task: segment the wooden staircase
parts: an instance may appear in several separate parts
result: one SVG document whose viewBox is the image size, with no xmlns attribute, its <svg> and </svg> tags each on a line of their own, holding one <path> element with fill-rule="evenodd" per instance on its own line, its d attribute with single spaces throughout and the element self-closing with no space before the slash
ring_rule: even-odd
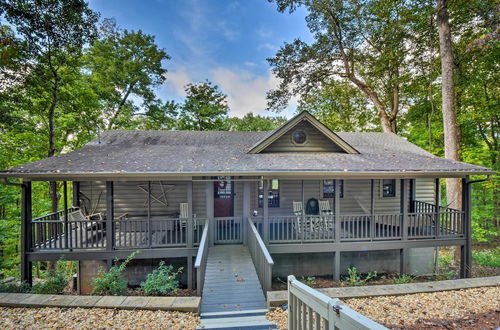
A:
<svg viewBox="0 0 500 330">
<path fill-rule="evenodd" d="M 250 255 L 247 247 L 242 245 L 219 245 L 209 248 L 201 306 L 201 323 L 204 329 L 276 329 L 276 325 L 265 318 L 267 307 L 265 298 Z"/>
</svg>

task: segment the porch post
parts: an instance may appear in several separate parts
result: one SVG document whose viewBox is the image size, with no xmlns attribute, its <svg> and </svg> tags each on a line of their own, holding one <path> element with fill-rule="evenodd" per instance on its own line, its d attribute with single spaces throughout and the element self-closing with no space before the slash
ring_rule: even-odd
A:
<svg viewBox="0 0 500 330">
<path fill-rule="evenodd" d="M 72 184 L 72 206 L 74 207 L 78 207 L 80 206 L 79 197 L 80 186 L 80 182 L 76 181 L 73 181 Z"/>
<path fill-rule="evenodd" d="M 334 203 L 335 225 L 334 229 L 335 241 L 338 244 L 341 238 L 341 228 L 340 205 L 340 182 L 337 178 L 334 181 L 334 197 L 335 195 Z M 341 254 L 339 250 L 334 252 L 334 281 L 339 282 L 340 280 L 340 260 Z"/>
<path fill-rule="evenodd" d="M 408 207 L 409 198 L 408 189 L 408 179 L 401 179 L 400 206 L 400 210 L 402 214 L 402 238 L 404 241 L 408 240 L 408 230 L 409 226 Z M 408 250 L 405 248 L 400 249 L 400 274 L 407 274 L 407 260 Z"/>
<path fill-rule="evenodd" d="M 336 243 L 340 242 L 341 236 L 341 227 L 340 206 L 340 182 L 337 178 L 334 181 L 334 193 L 335 199 L 334 204 L 335 226 L 334 230 L 335 240 Z"/>
<path fill-rule="evenodd" d="M 188 219 L 186 228 L 187 232 L 186 235 L 186 239 L 187 247 L 189 248 L 193 247 L 193 236 L 194 232 L 193 219 L 193 182 L 188 180 L 187 185 L 187 192 L 188 214 Z M 189 256 L 188 260 L 189 262 L 191 258 Z"/>
<path fill-rule="evenodd" d="M 340 251 L 335 251 L 334 254 L 334 271 L 333 280 L 336 282 L 340 282 Z"/>
<path fill-rule="evenodd" d="M 148 200 L 147 198 L 148 203 L 147 207 L 148 207 L 147 211 L 148 211 L 147 215 L 148 223 L 147 227 L 148 229 L 148 246 L 151 247 L 152 243 L 151 241 L 152 239 L 151 217 L 151 181 L 148 181 Z"/>
<path fill-rule="evenodd" d="M 106 181 L 106 250 L 109 251 L 113 250 L 114 237 L 113 219 L 114 221 L 114 186 L 113 181 Z"/>
<path fill-rule="evenodd" d="M 22 201 L 21 218 L 21 281 L 25 282 L 32 286 L 32 263 L 28 261 L 28 257 L 27 253 L 31 250 L 31 231 L 32 209 L 32 185 L 30 181 L 26 181 L 22 183 L 21 194 Z"/>
<path fill-rule="evenodd" d="M 265 178 L 263 181 L 263 218 L 264 216 L 263 222 L 264 220 L 263 229 L 263 236 L 264 243 L 268 244 L 269 242 L 269 232 L 270 228 L 269 221 L 269 212 L 268 208 L 269 200 L 268 179 Z"/>
<path fill-rule="evenodd" d="M 370 211 L 371 215 L 370 228 L 370 236 L 372 239 L 376 237 L 375 232 L 375 183 L 374 179 L 371 179 L 371 196 Z"/>
<path fill-rule="evenodd" d="M 440 226 L 439 222 L 440 218 L 440 182 L 439 178 L 435 178 L 435 198 L 434 203 L 435 203 L 434 207 L 435 217 L 434 223 L 435 229 L 435 234 L 436 238 L 439 238 L 440 234 Z"/>
<path fill-rule="evenodd" d="M 212 220 L 214 220 L 214 183 L 211 181 L 206 181 L 205 185 L 206 207 L 206 219 L 207 225 L 209 221 L 213 223 L 210 226 L 209 238 L 209 242 L 210 246 L 214 246 L 215 235 L 214 237 L 216 222 Z"/>
<path fill-rule="evenodd" d="M 250 191 L 251 193 L 250 184 L 252 182 L 244 181 L 243 184 L 243 201 L 242 226 L 243 244 L 246 245 L 247 243 L 248 219 L 250 216 L 250 197 Z"/>
<path fill-rule="evenodd" d="M 70 248 L 69 245 L 69 235 L 71 235 L 71 231 L 69 227 L 68 218 L 68 200 L 67 185 L 67 181 L 63 181 L 63 203 L 64 211 L 63 209 L 64 221 L 64 228 L 65 232 L 64 239 L 64 245 L 66 249 Z"/>
<path fill-rule="evenodd" d="M 462 200 L 463 222 L 463 228 L 464 236 L 466 240 L 465 246 L 462 247 L 462 257 L 463 261 L 461 261 L 461 275 L 466 278 L 471 278 L 472 262 L 472 228 L 471 223 L 472 219 L 471 215 L 472 205 L 472 187 L 469 183 L 469 176 L 464 177 L 462 180 Z"/>
</svg>

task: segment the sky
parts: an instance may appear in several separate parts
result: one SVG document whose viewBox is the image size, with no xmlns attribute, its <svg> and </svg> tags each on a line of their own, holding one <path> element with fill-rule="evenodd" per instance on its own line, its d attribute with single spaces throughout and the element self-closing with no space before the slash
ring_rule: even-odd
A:
<svg viewBox="0 0 500 330">
<path fill-rule="evenodd" d="M 158 90 L 158 94 L 162 99 L 181 101 L 185 95 L 184 86 L 189 83 L 208 80 L 216 84 L 227 95 L 231 116 L 241 117 L 247 113 L 251 112 L 263 115 L 275 115 L 266 110 L 266 92 L 277 86 L 278 80 L 271 72 L 266 58 L 272 57 L 284 42 L 290 42 L 297 38 L 307 41 L 312 41 L 305 22 L 306 10 L 300 9 L 292 14 L 277 12 L 276 4 L 263 0 L 92 0 L 88 3 L 92 9 L 100 12 L 102 18 L 115 18 L 120 27 L 130 30 L 141 30 L 156 37 L 157 44 L 171 56 L 171 60 L 165 61 L 164 66 L 168 71 L 165 82 Z M 289 107 L 279 115 L 290 117 L 295 111 L 296 103 L 292 101 Z"/>
</svg>

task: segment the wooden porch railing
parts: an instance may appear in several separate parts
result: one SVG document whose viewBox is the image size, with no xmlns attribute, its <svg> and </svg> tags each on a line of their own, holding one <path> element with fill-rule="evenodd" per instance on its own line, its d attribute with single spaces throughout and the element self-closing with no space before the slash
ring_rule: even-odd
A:
<svg viewBox="0 0 500 330">
<path fill-rule="evenodd" d="M 288 278 L 288 330 L 305 329 L 315 330 L 326 329 L 338 329 L 342 330 L 346 329 L 370 329 L 377 330 L 388 329 L 346 306 L 338 299 L 330 298 L 318 291 L 313 289 L 297 280 L 292 274 Z"/>
<path fill-rule="evenodd" d="M 247 242 L 249 251 L 255 267 L 259 280 L 265 296 L 267 296 L 267 292 L 271 290 L 272 282 L 272 270 L 274 262 L 258 232 L 251 218 L 247 219 L 248 231 L 248 238 Z"/>
<path fill-rule="evenodd" d="M 208 236 L 210 227 L 210 222 L 207 221 L 204 227 L 199 246 L 194 266 L 196 270 L 196 284 L 197 294 L 201 296 L 203 290 L 205 275 L 206 267 L 206 263 L 208 255 L 209 244 L 209 240 Z"/>
</svg>

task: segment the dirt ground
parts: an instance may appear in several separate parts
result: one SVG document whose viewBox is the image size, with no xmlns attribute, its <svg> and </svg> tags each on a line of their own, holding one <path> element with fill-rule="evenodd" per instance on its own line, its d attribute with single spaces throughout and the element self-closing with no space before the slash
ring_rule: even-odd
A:
<svg viewBox="0 0 500 330">
<path fill-rule="evenodd" d="M 355 310 L 375 321 L 382 324 L 391 329 L 495 329 L 500 326 L 500 287 L 480 288 L 419 294 L 353 299 L 345 299 L 344 303 Z M 280 329 L 287 329 L 287 312 L 279 308 L 268 313 L 268 319 L 277 323 Z"/>
<path fill-rule="evenodd" d="M 196 329 L 199 323 L 199 317 L 193 314 L 189 313 L 158 311 L 148 311 L 138 310 L 134 311 L 91 308 L 92 309 L 72 308 L 0 308 L 0 328 L 5 330 L 10 329 L 34 329 L 38 330 L 45 329 L 87 329 L 92 330 L 103 329 Z"/>
</svg>

